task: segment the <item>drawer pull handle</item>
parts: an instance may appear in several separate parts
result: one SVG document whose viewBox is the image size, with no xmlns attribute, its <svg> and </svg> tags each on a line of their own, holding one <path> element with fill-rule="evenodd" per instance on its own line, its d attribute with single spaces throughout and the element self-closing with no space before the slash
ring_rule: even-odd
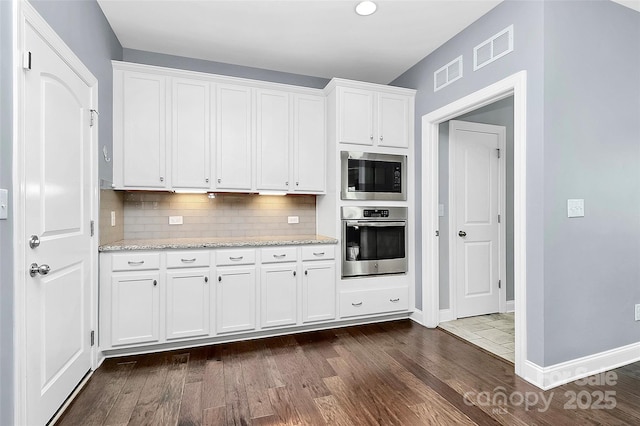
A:
<svg viewBox="0 0 640 426">
<path fill-rule="evenodd" d="M 363 303 L 362 301 L 357 303 L 352 303 L 352 306 L 357 307 L 361 306 Z"/>
<path fill-rule="evenodd" d="M 230 256 L 229 259 L 232 261 L 239 261 L 243 259 L 243 256 L 235 257 Z"/>
<path fill-rule="evenodd" d="M 181 261 L 184 263 L 192 263 L 196 261 L 196 258 L 187 259 L 181 258 Z"/>
<path fill-rule="evenodd" d="M 313 255 L 316 256 L 324 256 L 325 254 L 325 252 L 314 252 Z"/>
<path fill-rule="evenodd" d="M 140 261 L 128 261 L 128 264 L 131 266 L 139 266 L 144 264 L 144 260 Z"/>
<path fill-rule="evenodd" d="M 400 298 L 396 298 L 394 299 L 390 299 L 390 302 L 396 303 L 397 302 L 401 299 Z"/>
<path fill-rule="evenodd" d="M 286 254 L 278 254 L 280 255 L 273 254 L 273 257 L 277 259 L 281 259 L 286 257 Z"/>
</svg>

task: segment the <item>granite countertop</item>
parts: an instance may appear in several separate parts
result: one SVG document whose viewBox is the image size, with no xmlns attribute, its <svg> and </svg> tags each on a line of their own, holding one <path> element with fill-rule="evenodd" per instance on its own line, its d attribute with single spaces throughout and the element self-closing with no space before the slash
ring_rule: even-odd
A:
<svg viewBox="0 0 640 426">
<path fill-rule="evenodd" d="M 336 244 L 338 243 L 337 239 L 320 235 L 297 235 L 295 236 L 276 236 L 254 237 L 218 237 L 179 238 L 157 239 L 135 240 L 122 240 L 99 246 L 99 252 L 140 250 L 179 249 L 214 248 L 245 247 L 279 246 L 290 245 Z"/>
</svg>

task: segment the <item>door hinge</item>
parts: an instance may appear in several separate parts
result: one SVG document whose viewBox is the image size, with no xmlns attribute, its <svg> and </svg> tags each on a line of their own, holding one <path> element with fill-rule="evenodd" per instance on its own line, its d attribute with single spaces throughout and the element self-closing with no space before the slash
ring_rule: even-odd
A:
<svg viewBox="0 0 640 426">
<path fill-rule="evenodd" d="M 501 289 L 501 280 L 499 280 L 498 283 L 498 288 Z"/>
<path fill-rule="evenodd" d="M 498 223 L 501 223 L 501 216 L 502 215 L 498 214 Z"/>
<path fill-rule="evenodd" d="M 94 236 L 95 230 L 95 223 L 92 219 L 90 222 L 90 236 Z"/>
<path fill-rule="evenodd" d="M 90 127 L 93 127 L 99 115 L 98 111 L 94 109 L 90 109 Z"/>
<path fill-rule="evenodd" d="M 497 153 L 497 157 L 500 158 L 501 158 L 501 151 L 498 147 L 498 149 L 496 149 Z"/>
<path fill-rule="evenodd" d="M 435 232 L 435 236 L 438 237 L 439 237 L 439 230 L 436 230 Z"/>
<path fill-rule="evenodd" d="M 29 51 L 25 51 L 27 52 L 23 52 L 23 69 L 30 70 L 32 69 L 32 53 Z"/>
<path fill-rule="evenodd" d="M 94 346 L 95 342 L 95 332 L 96 331 L 92 330 L 90 336 L 90 345 L 93 346 Z"/>
</svg>

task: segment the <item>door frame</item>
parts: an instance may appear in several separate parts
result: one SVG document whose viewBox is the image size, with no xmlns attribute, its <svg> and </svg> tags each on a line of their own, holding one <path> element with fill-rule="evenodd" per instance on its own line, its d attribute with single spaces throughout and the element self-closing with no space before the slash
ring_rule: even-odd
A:
<svg viewBox="0 0 640 426">
<path fill-rule="evenodd" d="M 25 176 L 30 166 L 24 150 L 25 141 L 26 112 L 24 99 L 26 88 L 22 63 L 22 56 L 25 30 L 28 24 L 46 40 L 49 45 L 91 89 L 92 109 L 98 109 L 98 81 L 89 70 L 48 24 L 26 0 L 13 1 L 14 40 L 13 45 L 13 108 L 14 112 L 13 157 L 13 195 L 12 199 L 14 216 L 13 229 L 14 275 L 14 325 L 13 329 L 14 343 L 13 353 L 14 359 L 14 424 L 25 424 L 27 417 L 27 392 L 26 379 L 28 368 L 26 361 L 27 357 L 26 302 L 27 269 L 26 222 L 25 212 L 26 198 Z M 91 192 L 91 216 L 95 226 L 95 232 L 92 241 L 90 264 L 91 269 L 90 296 L 90 328 L 97 330 L 97 265 L 99 233 L 97 219 L 99 195 L 98 182 L 98 121 L 91 128 L 90 156 L 91 160 L 90 168 Z M 91 368 L 95 369 L 97 365 L 97 338 L 96 343 L 91 349 Z"/>
<path fill-rule="evenodd" d="M 449 132 L 448 154 L 449 170 L 448 195 L 449 215 L 448 213 L 449 227 L 448 239 L 449 245 L 449 297 L 451 312 L 454 320 L 458 318 L 457 305 L 458 291 L 456 277 L 458 263 L 456 245 L 456 235 L 453 225 L 455 222 L 458 209 L 454 190 L 455 184 L 453 177 L 456 171 L 455 150 L 456 147 L 452 138 L 451 132 Z M 504 134 L 499 143 L 499 148 L 502 155 L 502 161 L 499 161 L 498 192 L 498 205 L 499 213 L 502 217 L 498 225 L 499 231 L 498 237 L 499 251 L 499 277 L 505 284 L 498 289 L 499 307 L 499 312 L 502 313 L 506 312 L 506 159 L 506 134 Z M 485 123 L 469 122 L 473 124 L 483 124 Z M 465 121 L 454 119 L 450 121 Z M 497 126 L 504 128 L 504 126 Z"/>
<path fill-rule="evenodd" d="M 497 101 L 513 95 L 514 99 L 514 272 L 515 324 L 515 372 L 519 377 L 524 375 L 524 362 L 527 358 L 526 271 L 526 141 L 527 119 L 527 71 L 520 71 L 493 84 L 455 101 L 422 117 L 422 205 L 423 226 L 422 231 L 422 303 L 424 325 L 431 328 L 437 327 L 439 322 L 439 247 L 437 233 L 439 229 L 438 202 L 438 156 L 439 124 Z"/>
</svg>

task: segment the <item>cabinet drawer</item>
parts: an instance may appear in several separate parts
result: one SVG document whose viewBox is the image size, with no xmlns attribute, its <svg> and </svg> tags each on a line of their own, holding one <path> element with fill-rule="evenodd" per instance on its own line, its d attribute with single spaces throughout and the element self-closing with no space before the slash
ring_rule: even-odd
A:
<svg viewBox="0 0 640 426">
<path fill-rule="evenodd" d="M 216 260 L 216 265 L 219 266 L 238 265 L 251 264 L 255 263 L 255 249 L 234 249 L 232 250 L 219 250 L 215 252 Z"/>
<path fill-rule="evenodd" d="M 261 262 L 264 263 L 291 262 L 295 262 L 297 259 L 297 252 L 295 247 L 275 247 L 271 248 L 265 248 L 261 249 Z"/>
<path fill-rule="evenodd" d="M 140 253 L 130 252 L 132 253 L 112 254 L 112 270 L 115 271 L 149 270 L 159 269 L 160 263 L 160 257 L 159 253 Z"/>
<path fill-rule="evenodd" d="M 408 309 L 408 287 L 400 287 L 396 288 L 389 288 L 383 289 L 341 292 L 340 297 L 340 316 L 344 317 L 392 312 L 397 311 L 404 311 Z"/>
<path fill-rule="evenodd" d="M 335 245 L 313 245 L 302 247 L 302 261 L 334 259 L 335 257 Z"/>
<path fill-rule="evenodd" d="M 167 268 L 192 267 L 206 267 L 210 265 L 209 251 L 184 251 L 182 252 L 173 252 L 167 253 Z"/>
</svg>

